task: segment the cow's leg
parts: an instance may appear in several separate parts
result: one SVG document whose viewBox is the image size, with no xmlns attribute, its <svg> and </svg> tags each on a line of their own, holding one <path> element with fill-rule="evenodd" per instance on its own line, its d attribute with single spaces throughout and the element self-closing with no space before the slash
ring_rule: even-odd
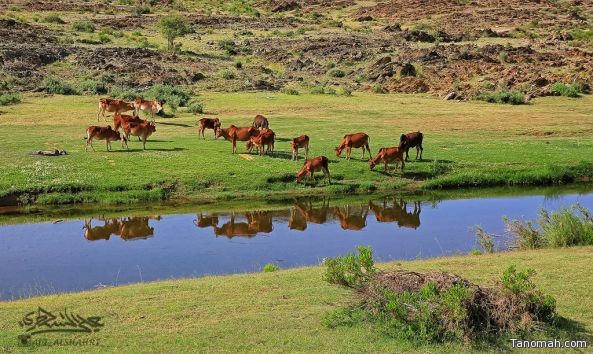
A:
<svg viewBox="0 0 593 354">
<path fill-rule="evenodd" d="M 420 151 L 420 160 L 422 160 L 422 156 L 423 150 L 422 144 L 419 144 L 418 147 Z"/>
<path fill-rule="evenodd" d="M 384 172 L 387 173 L 388 173 L 388 164 L 387 160 L 382 161 L 384 162 Z"/>
<path fill-rule="evenodd" d="M 368 143 L 367 141 L 366 148 L 369 154 L 369 160 L 372 159 L 372 155 L 369 144 Z"/>
<path fill-rule="evenodd" d="M 401 160 L 401 169 L 402 175 L 404 170 L 404 165 L 405 165 L 403 160 Z"/>
<path fill-rule="evenodd" d="M 324 174 L 327 178 L 328 180 L 328 184 L 331 184 L 331 180 L 329 170 L 327 168 L 323 167 L 322 170 Z"/>
<path fill-rule="evenodd" d="M 305 153 L 306 157 L 305 155 L 305 160 L 308 160 L 308 156 L 309 148 L 308 143 L 305 147 Z"/>
<path fill-rule="evenodd" d="M 350 158 L 352 148 L 351 147 L 347 147 L 347 154 L 346 159 L 349 160 Z"/>
<path fill-rule="evenodd" d="M 142 137 L 143 146 L 143 150 L 146 150 L 145 146 L 147 139 L 147 134 L 144 134 Z"/>
<path fill-rule="evenodd" d="M 405 160 L 408 161 L 409 161 L 409 157 L 408 154 L 409 149 L 410 148 L 406 147 L 405 152 L 406 155 Z"/>
<path fill-rule="evenodd" d="M 86 143 L 85 151 L 88 151 L 88 146 L 90 145 L 93 151 L 95 151 L 95 150 L 92 144 L 92 137 L 89 136 Z"/>
<path fill-rule="evenodd" d="M 362 146 L 362 155 L 361 160 L 364 159 L 365 152 L 365 148 L 366 147 Z"/>
<path fill-rule="evenodd" d="M 232 153 L 234 154 L 236 151 L 236 140 L 234 137 L 232 140 Z"/>
<path fill-rule="evenodd" d="M 100 104 L 99 106 L 99 109 L 97 115 L 97 122 L 99 122 L 99 117 L 102 111 L 102 107 L 103 108 Z"/>
<path fill-rule="evenodd" d="M 298 149 L 295 149 L 293 146 L 292 151 L 292 160 L 295 161 L 297 160 L 298 153 Z"/>
<path fill-rule="evenodd" d="M 110 151 L 110 140 L 108 139 L 106 139 L 106 143 L 107 151 Z"/>
</svg>

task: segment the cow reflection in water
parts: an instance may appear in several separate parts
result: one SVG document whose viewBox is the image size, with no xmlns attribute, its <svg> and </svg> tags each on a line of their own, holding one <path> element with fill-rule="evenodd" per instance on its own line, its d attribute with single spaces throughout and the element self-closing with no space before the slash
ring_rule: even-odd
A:
<svg viewBox="0 0 593 354">
<path fill-rule="evenodd" d="M 272 212 L 266 211 L 256 211 L 252 212 L 244 212 L 245 221 L 236 221 L 237 217 L 233 211 L 230 215 L 230 220 L 219 227 L 218 225 L 219 221 L 218 215 L 214 214 L 210 216 L 205 216 L 201 213 L 197 215 L 197 219 L 193 221 L 196 226 L 201 228 L 208 227 L 212 227 L 216 236 L 225 236 L 229 238 L 238 237 L 251 237 L 255 236 L 259 233 L 271 233 L 273 230 L 273 223 Z"/>
<path fill-rule="evenodd" d="M 399 204 L 394 198 L 392 207 L 388 207 L 387 200 L 384 200 L 382 206 L 374 204 L 372 201 L 369 201 L 369 207 L 375 215 L 378 222 L 397 222 L 399 227 L 413 228 L 416 229 L 421 225 L 420 221 L 421 205 L 419 201 L 414 201 L 414 206 L 413 211 L 409 212 L 408 213 L 407 202 L 400 199 Z"/>
<path fill-rule="evenodd" d="M 358 231 L 363 229 L 367 225 L 366 220 L 369 211 L 369 207 L 365 206 L 361 206 L 357 208 L 351 208 L 350 205 L 346 205 L 346 206 L 342 208 L 336 207 L 333 208 L 333 213 L 338 219 L 340 223 L 341 228 L 345 230 L 349 230 Z"/>
<path fill-rule="evenodd" d="M 149 226 L 149 219 L 160 220 L 161 216 L 147 216 L 143 217 L 133 217 L 117 218 L 103 219 L 104 225 L 92 227 L 91 222 L 93 220 L 85 221 L 85 238 L 90 241 L 94 241 L 103 239 L 108 241 L 111 235 L 117 235 L 126 241 L 138 239 L 145 239 L 154 236 L 154 228 Z"/>
</svg>

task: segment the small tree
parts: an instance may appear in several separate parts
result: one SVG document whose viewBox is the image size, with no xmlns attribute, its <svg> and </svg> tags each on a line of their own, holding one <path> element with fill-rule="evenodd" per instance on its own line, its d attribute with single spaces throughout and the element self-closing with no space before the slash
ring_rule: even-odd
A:
<svg viewBox="0 0 593 354">
<path fill-rule="evenodd" d="M 175 47 L 174 42 L 175 38 L 182 36 L 186 34 L 190 33 L 191 29 L 187 22 L 183 17 L 179 16 L 172 15 L 170 16 L 162 17 L 158 23 L 158 27 L 161 33 L 167 38 L 168 48 L 169 51 L 175 51 Z"/>
</svg>

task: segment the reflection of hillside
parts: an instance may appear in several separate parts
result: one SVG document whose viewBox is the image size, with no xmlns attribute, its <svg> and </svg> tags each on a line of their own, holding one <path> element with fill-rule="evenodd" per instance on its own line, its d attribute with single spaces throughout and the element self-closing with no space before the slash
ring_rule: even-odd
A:
<svg viewBox="0 0 593 354">
<path fill-rule="evenodd" d="M 90 241 L 94 241 L 103 239 L 108 241 L 111 235 L 118 235 L 124 240 L 145 239 L 154 236 L 154 228 L 149 225 L 149 219 L 160 220 L 161 216 L 146 216 L 142 217 L 131 217 L 117 218 L 103 219 L 103 225 L 92 227 L 92 219 L 88 221 L 85 221 L 85 238 Z"/>
</svg>

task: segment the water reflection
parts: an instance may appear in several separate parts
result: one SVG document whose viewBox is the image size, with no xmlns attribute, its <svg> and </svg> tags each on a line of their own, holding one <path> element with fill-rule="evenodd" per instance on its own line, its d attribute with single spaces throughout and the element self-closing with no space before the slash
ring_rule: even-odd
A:
<svg viewBox="0 0 593 354">
<path fill-rule="evenodd" d="M 421 226 L 420 218 L 421 208 L 421 204 L 418 200 L 413 202 L 413 211 L 408 212 L 407 202 L 401 199 L 398 203 L 394 197 L 390 204 L 387 199 L 383 200 L 382 206 L 374 204 L 372 201 L 369 201 L 369 207 L 373 212 L 378 222 L 396 222 L 399 227 L 404 227 L 416 229 Z M 432 205 L 435 207 L 436 203 Z"/>
<path fill-rule="evenodd" d="M 325 198 L 315 206 L 313 201 L 295 200 L 293 206 L 287 210 L 234 212 L 222 213 L 197 213 L 193 223 L 197 228 L 212 228 L 215 237 L 224 236 L 230 239 L 234 237 L 245 237 L 250 238 L 260 234 L 268 234 L 274 232 L 274 224 L 287 223 L 289 230 L 303 231 L 307 230 L 308 222 L 320 225 L 337 222 L 342 230 L 361 231 L 367 226 L 367 218 L 370 211 L 375 215 L 377 222 L 384 223 L 396 223 L 400 227 L 417 229 L 420 225 L 421 202 L 417 201 L 408 202 L 402 199 L 385 199 L 381 202 L 355 203 L 330 207 L 330 202 L 329 198 Z M 145 216 L 141 217 L 105 218 L 94 219 L 100 225 L 93 226 L 93 219 L 85 221 L 84 236 L 88 241 L 109 240 L 112 235 L 120 236 L 124 240 L 146 239 L 154 236 L 154 227 L 149 225 L 149 220 L 161 220 L 161 216 Z M 408 209 L 409 202 L 412 206 Z"/>
<path fill-rule="evenodd" d="M 154 227 L 149 226 L 149 219 L 161 220 L 161 216 L 145 216 L 141 217 L 134 217 L 112 218 L 107 219 L 103 218 L 97 219 L 98 222 L 103 221 L 103 226 L 92 226 L 93 219 L 85 220 L 84 229 L 85 231 L 84 236 L 88 241 L 109 240 L 112 235 L 120 236 L 123 240 L 127 241 L 139 239 L 146 239 L 152 237 L 154 234 Z"/>
</svg>

